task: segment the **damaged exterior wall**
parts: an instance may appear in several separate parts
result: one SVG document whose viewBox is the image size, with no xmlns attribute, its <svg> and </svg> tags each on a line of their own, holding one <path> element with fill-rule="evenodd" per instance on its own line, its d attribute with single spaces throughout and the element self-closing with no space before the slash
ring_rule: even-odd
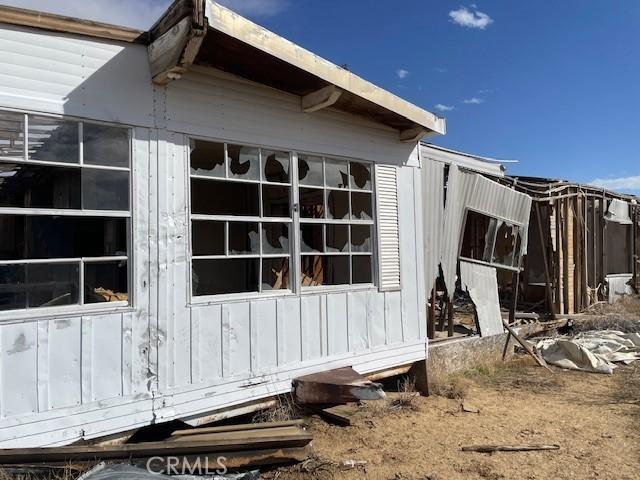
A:
<svg viewBox="0 0 640 480">
<path fill-rule="evenodd" d="M 106 121 L 133 127 L 132 167 L 133 259 L 131 287 L 134 307 L 104 308 L 93 313 L 81 310 L 69 315 L 53 312 L 1 313 L 0 337 L 0 447 L 59 445 L 119 432 L 160 421 L 182 418 L 196 424 L 198 415 L 289 391 L 294 376 L 351 365 L 362 374 L 425 359 L 425 327 L 421 205 L 422 185 L 418 164 L 415 145 L 398 142 L 397 131 L 340 112 L 301 113 L 299 97 L 247 82 L 220 72 L 198 68 L 166 87 L 152 87 L 145 46 L 87 39 L 3 25 L 0 29 L 1 60 L 0 107 Z M 377 288 L 359 288 L 229 302 L 192 303 L 189 297 L 188 139 L 190 135 L 364 159 L 397 166 L 401 288 L 382 291 Z"/>
</svg>

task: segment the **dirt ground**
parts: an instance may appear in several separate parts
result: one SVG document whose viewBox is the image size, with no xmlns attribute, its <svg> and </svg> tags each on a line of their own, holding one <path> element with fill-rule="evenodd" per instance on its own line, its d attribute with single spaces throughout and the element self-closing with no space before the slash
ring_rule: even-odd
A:
<svg viewBox="0 0 640 480">
<path fill-rule="evenodd" d="M 329 424 L 315 416 L 311 418 L 309 429 L 314 435 L 313 443 L 317 458 L 302 464 L 266 472 L 262 478 L 281 479 L 428 479 L 432 480 L 479 479 L 622 479 L 634 480 L 640 478 L 640 365 L 619 367 L 612 376 L 554 369 L 554 374 L 531 364 L 528 359 L 519 359 L 505 366 L 480 368 L 448 380 L 436 388 L 440 394 L 449 396 L 416 397 L 411 405 L 399 408 L 383 402 L 371 402 L 360 409 L 352 426 L 344 427 Z M 502 452 L 487 454 L 461 451 L 461 446 L 478 444 L 560 444 L 560 450 L 537 452 Z M 339 464 L 346 460 L 366 461 L 366 465 L 344 470 Z M 462 411 L 463 403 L 467 410 L 479 409 L 479 414 Z"/>
</svg>

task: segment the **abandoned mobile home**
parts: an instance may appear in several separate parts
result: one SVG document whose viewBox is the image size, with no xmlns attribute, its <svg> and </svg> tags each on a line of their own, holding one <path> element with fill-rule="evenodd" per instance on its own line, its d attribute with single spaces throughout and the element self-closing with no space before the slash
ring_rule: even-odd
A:
<svg viewBox="0 0 640 480">
<path fill-rule="evenodd" d="M 0 447 L 57 445 L 101 437 L 176 418 L 195 425 L 260 408 L 268 398 L 290 391 L 293 379 L 306 374 L 350 366 L 360 373 L 383 372 L 426 358 L 426 331 L 418 138 L 446 131 L 444 121 L 271 33 L 211 1 L 177 1 L 148 33 L 12 8 L 0 8 L 0 108 L 0 256 Z"/>
<path fill-rule="evenodd" d="M 57 445 L 127 434 L 142 426 L 174 420 L 200 425 L 266 407 L 276 395 L 290 392 L 296 378 L 346 367 L 380 378 L 404 372 L 427 357 L 427 337 L 463 335 L 496 338 L 503 334 L 502 315 L 515 318 L 517 306 L 534 302 L 556 313 L 585 307 L 581 299 L 604 297 L 603 283 L 612 273 L 638 276 L 632 253 L 638 249 L 638 212 L 632 198 L 588 188 L 507 177 L 501 162 L 419 143 L 424 136 L 445 133 L 445 121 L 320 58 L 211 1 L 178 0 L 148 32 L 1 6 L 0 12 L 0 226 L 0 448 Z M 605 232 L 625 224 L 629 243 L 622 249 Z M 462 316 L 456 299 L 469 296 L 473 315 Z M 568 212 L 577 213 L 568 230 Z"/>
</svg>

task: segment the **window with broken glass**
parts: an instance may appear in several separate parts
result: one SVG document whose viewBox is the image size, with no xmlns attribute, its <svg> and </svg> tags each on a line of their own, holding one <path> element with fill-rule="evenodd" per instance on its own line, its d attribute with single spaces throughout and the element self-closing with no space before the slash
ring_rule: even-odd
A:
<svg viewBox="0 0 640 480">
<path fill-rule="evenodd" d="M 0 115 L 0 257 L 0 311 L 88 305 L 110 302 L 109 306 L 125 306 L 129 304 L 128 248 L 130 231 L 130 129 L 122 127 L 14 112 L 2 111 Z"/>
<path fill-rule="evenodd" d="M 374 226 L 372 165 L 361 161 L 351 161 L 298 154 L 298 186 L 300 210 L 301 264 L 301 281 L 303 287 L 312 287 L 338 285 L 373 284 L 373 244 Z"/>
<path fill-rule="evenodd" d="M 293 218 L 291 204 L 291 152 L 226 143 L 192 140 L 190 146 L 192 292 L 194 296 L 202 296 L 272 291 L 287 291 L 291 289 L 291 238 Z"/>
<path fill-rule="evenodd" d="M 201 297 L 253 293 L 298 291 L 298 287 L 314 287 L 373 283 L 373 234 L 374 228 L 372 166 L 368 163 L 327 158 L 265 148 L 191 139 L 190 148 L 192 295 Z M 294 196 L 298 202 L 298 209 L 292 208 Z M 299 240 L 299 252 L 293 239 Z M 292 270 L 299 267 L 295 275 Z"/>
<path fill-rule="evenodd" d="M 520 265 L 521 249 L 521 226 L 511 222 L 486 215 L 469 209 L 466 214 L 460 257 L 468 260 L 472 260 L 492 265 L 499 268 L 518 269 Z"/>
</svg>

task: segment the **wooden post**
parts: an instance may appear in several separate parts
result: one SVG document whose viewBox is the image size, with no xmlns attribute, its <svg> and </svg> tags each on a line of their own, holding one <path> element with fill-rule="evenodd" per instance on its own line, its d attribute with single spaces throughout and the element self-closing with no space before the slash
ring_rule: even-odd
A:
<svg viewBox="0 0 640 480">
<path fill-rule="evenodd" d="M 427 334 L 429 339 L 435 339 L 435 313 L 436 291 L 436 282 L 434 282 L 431 294 L 429 309 L 428 317 Z"/>
<path fill-rule="evenodd" d="M 555 306 L 553 301 L 552 282 L 549 270 L 549 266 L 547 252 L 547 245 L 545 244 L 539 203 L 535 201 L 535 211 L 541 248 L 543 256 L 544 269 L 546 286 L 546 292 L 547 304 L 553 318 L 555 318 Z"/>
<path fill-rule="evenodd" d="M 450 299 L 447 304 L 448 324 L 448 337 L 452 337 L 454 334 L 454 308 L 453 299 Z"/>
<path fill-rule="evenodd" d="M 509 317 L 509 324 L 513 324 L 515 321 L 515 316 L 517 307 L 520 272 L 518 271 L 514 272 L 512 278 L 512 297 L 510 306 Z"/>
</svg>

